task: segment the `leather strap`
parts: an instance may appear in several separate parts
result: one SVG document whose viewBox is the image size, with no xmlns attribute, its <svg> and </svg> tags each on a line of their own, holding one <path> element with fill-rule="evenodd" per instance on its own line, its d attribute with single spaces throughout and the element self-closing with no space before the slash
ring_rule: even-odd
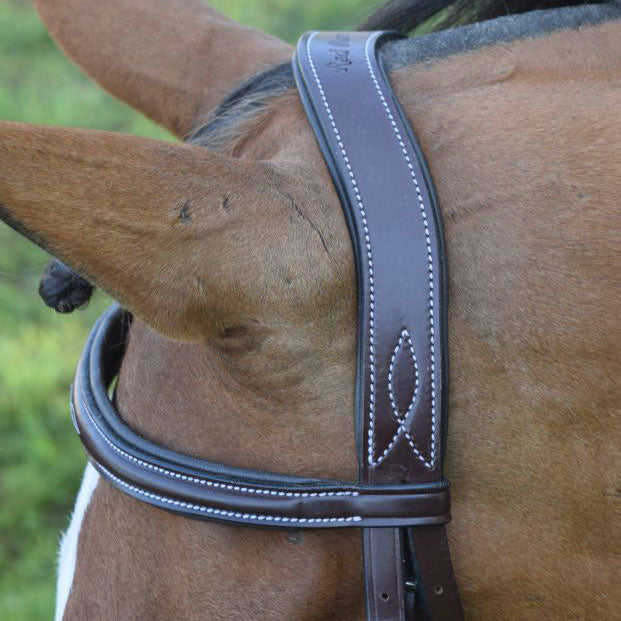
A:
<svg viewBox="0 0 621 621">
<path fill-rule="evenodd" d="M 414 601 L 414 619 L 448 620 L 459 619 L 463 618 L 457 585 L 453 573 L 446 534 L 444 525 L 420 528 L 411 528 L 407 529 L 408 542 L 411 550 L 415 556 L 412 561 L 415 571 L 417 586 Z"/>
<path fill-rule="evenodd" d="M 443 481 L 442 465 L 445 428 L 445 367 L 446 303 L 441 221 L 435 202 L 433 187 L 419 147 L 392 92 L 378 58 L 381 44 L 399 35 L 392 33 L 342 33 L 312 32 L 300 38 L 293 67 L 303 104 L 341 199 L 350 230 L 357 264 L 359 304 L 358 375 L 356 410 L 361 483 L 393 485 Z M 394 529 L 364 532 L 368 616 L 372 619 L 406 619 L 403 579 L 402 533 Z M 417 563 L 416 580 L 420 602 L 430 602 L 427 609 L 441 611 L 434 618 L 460 618 L 460 610 L 447 549 L 439 555 L 426 543 L 446 541 L 445 536 L 419 528 L 406 541 L 414 547 L 409 556 Z M 442 584 L 431 585 L 434 578 L 442 576 Z M 435 603 L 439 598 L 446 604 L 438 608 Z"/>
<path fill-rule="evenodd" d="M 363 540 L 365 559 L 365 578 L 367 601 L 367 614 L 370 619 L 393 619 L 401 621 L 405 621 L 403 556 L 404 554 L 401 529 L 395 528 L 364 528 L 363 533 Z"/>
<path fill-rule="evenodd" d="M 448 483 L 444 481 L 403 486 L 354 484 L 338 481 L 314 479 L 236 468 L 187 456 L 153 443 L 136 433 L 123 422 L 109 396 L 109 388 L 118 371 L 123 355 L 128 323 L 127 315 L 116 304 L 101 316 L 92 330 L 81 357 L 72 389 L 71 407 L 75 427 L 93 464 L 118 489 L 140 500 L 184 515 L 252 525 L 304 528 L 326 528 L 364 526 L 397 526 L 446 523 L 450 518 Z"/>
</svg>

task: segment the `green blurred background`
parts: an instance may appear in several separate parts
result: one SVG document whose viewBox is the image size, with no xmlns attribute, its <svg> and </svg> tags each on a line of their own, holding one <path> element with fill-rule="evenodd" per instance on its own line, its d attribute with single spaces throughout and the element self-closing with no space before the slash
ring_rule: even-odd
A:
<svg viewBox="0 0 621 621">
<path fill-rule="evenodd" d="M 68 393 L 73 371 L 88 329 L 98 313 L 110 302 L 98 292 L 87 309 L 63 317 L 46 308 L 37 295 L 38 282 L 47 260 L 47 255 L 0 223 L 0 621 L 51 619 L 53 614 L 57 549 L 60 533 L 66 528 L 86 460 L 71 425 L 68 407 Z M 0 0 L 0 119 L 52 125 L 104 129 L 171 140 L 167 133 L 98 88 L 65 58 L 52 41 L 28 0 Z M 303 31 L 312 28 L 342 28 L 355 26 L 379 3 L 375 0 L 213 0 L 212 5 L 241 22 L 257 26 L 293 43 Z"/>
</svg>

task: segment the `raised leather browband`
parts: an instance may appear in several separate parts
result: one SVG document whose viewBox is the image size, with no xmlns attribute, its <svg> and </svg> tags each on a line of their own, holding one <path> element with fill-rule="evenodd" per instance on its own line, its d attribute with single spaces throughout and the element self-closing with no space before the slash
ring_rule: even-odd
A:
<svg viewBox="0 0 621 621">
<path fill-rule="evenodd" d="M 301 38 L 293 64 L 300 95 L 344 208 L 356 256 L 359 308 L 358 369 L 355 409 L 360 476 L 358 484 L 241 469 L 177 453 L 140 436 L 123 422 L 110 395 L 124 352 L 130 317 L 115 304 L 94 325 L 79 363 L 72 389 L 71 407 L 74 423 L 89 457 L 104 477 L 120 490 L 140 500 L 183 515 L 251 525 L 304 528 L 362 527 L 368 615 L 369 619 L 460 619 L 461 612 L 443 525 L 450 520 L 448 484 L 441 471 L 446 428 L 445 283 L 441 228 L 430 179 L 416 142 L 395 99 L 378 60 L 380 44 L 398 35 L 390 33 L 308 33 Z"/>
<path fill-rule="evenodd" d="M 119 489 L 139 499 L 185 515 L 218 519 L 246 524 L 304 527 L 337 527 L 341 526 L 433 524 L 444 523 L 449 519 L 449 496 L 446 482 L 407 486 L 398 489 L 384 485 L 367 486 L 247 470 L 210 462 L 181 454 L 151 442 L 128 427 L 120 417 L 109 395 L 109 389 L 120 367 L 129 322 L 118 305 L 114 305 L 99 318 L 91 332 L 79 363 L 72 391 L 71 407 L 74 423 L 84 446 L 96 467 Z"/>
</svg>

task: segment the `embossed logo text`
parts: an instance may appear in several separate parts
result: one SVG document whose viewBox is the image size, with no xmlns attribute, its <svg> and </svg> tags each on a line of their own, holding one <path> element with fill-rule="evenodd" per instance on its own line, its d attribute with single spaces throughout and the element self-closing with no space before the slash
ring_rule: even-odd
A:
<svg viewBox="0 0 621 621">
<path fill-rule="evenodd" d="M 327 63 L 327 66 L 338 72 L 346 72 L 352 63 L 349 56 L 350 52 L 349 50 L 350 38 L 346 35 L 338 33 L 333 40 L 329 41 L 330 47 L 329 49 L 333 56 L 333 60 Z"/>
</svg>

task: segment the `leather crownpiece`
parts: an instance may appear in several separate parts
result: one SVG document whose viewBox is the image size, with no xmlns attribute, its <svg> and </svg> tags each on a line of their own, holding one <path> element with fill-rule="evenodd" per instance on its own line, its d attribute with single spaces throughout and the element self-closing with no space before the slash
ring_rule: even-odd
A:
<svg viewBox="0 0 621 621">
<path fill-rule="evenodd" d="M 442 230 L 431 180 L 418 145 L 387 80 L 379 58 L 381 44 L 400 35 L 392 33 L 339 33 L 311 32 L 299 39 L 293 68 L 303 103 L 342 203 L 352 239 L 357 269 L 359 302 L 358 375 L 356 407 L 361 483 L 395 486 L 426 482 L 443 482 L 442 463 L 446 415 L 444 399 L 446 373 L 445 364 L 446 300 Z M 363 538 L 369 619 L 400 619 L 430 616 L 432 608 L 430 575 L 439 580 L 447 619 L 462 616 L 443 528 L 417 527 L 412 538 L 401 528 L 365 528 Z M 419 593 L 414 602 L 404 596 L 404 567 L 407 545 Z"/>
</svg>

